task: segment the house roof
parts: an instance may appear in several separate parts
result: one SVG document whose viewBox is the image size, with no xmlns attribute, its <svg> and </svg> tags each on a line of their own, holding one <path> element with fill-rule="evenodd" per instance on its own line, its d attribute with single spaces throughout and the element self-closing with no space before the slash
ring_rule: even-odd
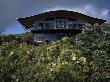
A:
<svg viewBox="0 0 110 82">
<path fill-rule="evenodd" d="M 58 10 L 56 11 L 52 11 L 46 12 L 39 14 L 28 17 L 22 18 L 18 18 L 17 20 L 26 28 L 31 28 L 32 26 L 33 21 L 36 20 L 42 19 L 50 17 L 55 17 L 53 16 L 58 17 L 56 16 L 61 17 L 66 17 L 64 16 L 68 17 L 72 17 L 80 19 L 86 21 L 91 24 L 93 24 L 97 23 L 101 24 L 105 22 L 106 22 L 106 20 L 100 19 L 85 15 L 84 14 L 72 11 L 62 10 Z"/>
</svg>

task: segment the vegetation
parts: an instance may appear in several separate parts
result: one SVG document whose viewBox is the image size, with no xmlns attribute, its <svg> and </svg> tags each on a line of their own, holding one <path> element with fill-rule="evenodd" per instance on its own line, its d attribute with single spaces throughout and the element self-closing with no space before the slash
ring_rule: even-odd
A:
<svg viewBox="0 0 110 82">
<path fill-rule="evenodd" d="M 0 35 L 0 39 L 4 39 L 6 37 L 7 40 L 0 40 L 1 41 L 0 48 L 0 82 L 110 82 L 110 26 L 108 25 L 100 25 L 100 26 L 96 24 L 96 25 L 93 26 L 89 25 L 85 26 L 85 27 L 82 33 L 76 36 L 75 40 L 70 39 L 72 38 L 65 37 L 60 41 L 53 42 L 48 44 L 46 43 L 42 44 L 38 46 L 31 45 L 24 41 L 18 44 L 18 41 L 21 40 L 21 37 L 25 38 L 24 37 L 24 35 L 17 36 L 19 35 L 8 36 Z M 12 39 L 13 36 L 15 37 L 19 37 L 19 40 Z M 28 37 L 27 35 L 27 38 L 24 39 L 27 39 Z M 11 40 L 8 39 L 11 38 Z"/>
<path fill-rule="evenodd" d="M 25 42 L 29 42 L 29 40 L 32 40 L 32 34 L 30 33 L 26 33 L 22 34 L 15 34 L 17 35 L 9 34 L 11 35 L 1 34 L 0 37 L 0 44 L 3 42 L 8 42 L 15 41 L 19 43 Z"/>
</svg>

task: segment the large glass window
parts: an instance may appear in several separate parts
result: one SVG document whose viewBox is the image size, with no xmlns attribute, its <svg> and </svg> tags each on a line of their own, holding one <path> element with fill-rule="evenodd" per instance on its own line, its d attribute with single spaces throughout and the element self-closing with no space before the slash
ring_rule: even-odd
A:
<svg viewBox="0 0 110 82">
<path fill-rule="evenodd" d="M 68 24 L 68 29 L 72 29 L 77 28 L 77 24 L 70 23 L 72 24 Z"/>
<path fill-rule="evenodd" d="M 78 28 L 81 29 L 84 27 L 84 24 L 78 24 Z"/>
<path fill-rule="evenodd" d="M 38 29 L 44 29 L 44 23 L 39 23 L 38 25 Z"/>
<path fill-rule="evenodd" d="M 66 28 L 66 19 L 57 19 L 56 22 L 56 28 Z"/>
<path fill-rule="evenodd" d="M 45 28 L 48 29 L 53 29 L 54 27 L 54 23 L 45 23 Z"/>
</svg>

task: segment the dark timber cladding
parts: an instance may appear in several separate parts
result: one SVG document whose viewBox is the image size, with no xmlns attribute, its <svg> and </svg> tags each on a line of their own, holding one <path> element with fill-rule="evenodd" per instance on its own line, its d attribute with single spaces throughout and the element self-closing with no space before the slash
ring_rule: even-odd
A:
<svg viewBox="0 0 110 82">
<path fill-rule="evenodd" d="M 56 10 L 58 11 L 53 11 L 47 12 L 32 16 L 24 18 L 22 18 L 16 19 L 26 28 L 31 28 L 34 26 L 32 24 L 34 20 L 45 19 L 45 18 L 54 17 L 65 17 L 74 18 L 72 17 L 84 20 L 91 24 L 95 24 L 96 23 L 101 24 L 105 22 L 106 22 L 106 20 L 95 18 L 82 14 L 77 12 L 64 10 Z"/>
</svg>

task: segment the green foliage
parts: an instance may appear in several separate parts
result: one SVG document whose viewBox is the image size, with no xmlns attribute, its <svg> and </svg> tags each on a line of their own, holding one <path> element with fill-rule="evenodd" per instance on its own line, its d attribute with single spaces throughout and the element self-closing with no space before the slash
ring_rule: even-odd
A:
<svg viewBox="0 0 110 82">
<path fill-rule="evenodd" d="M 77 36 L 75 41 L 67 37 L 65 37 L 60 41 L 52 42 L 48 44 L 46 43 L 39 45 L 40 46 L 31 45 L 24 41 L 23 42 L 19 42 L 23 37 L 23 41 L 24 40 L 31 36 L 27 35 L 29 34 L 23 35 L 17 35 L 17 37 L 19 37 L 19 40 L 15 38 L 16 35 L 10 36 L 0 35 L 0 38 L 4 40 L 1 41 L 0 48 L 0 82 L 110 82 L 110 54 L 110 31 L 108 30 L 109 26 L 110 25 L 100 25 L 102 26 L 96 25 L 92 26 L 88 24 L 85 28 L 82 33 Z M 11 37 L 10 41 L 8 39 Z M 107 29 L 105 28 L 103 27 L 107 27 Z"/>
<path fill-rule="evenodd" d="M 15 34 L 17 35 L 9 34 L 10 35 L 5 34 L 1 34 L 0 37 L 0 44 L 3 42 L 7 42 L 14 41 L 19 42 L 19 43 L 28 41 L 32 39 L 32 34 L 30 33 L 26 33 L 22 34 Z"/>
<path fill-rule="evenodd" d="M 89 25 L 83 30 L 83 32 L 76 37 L 76 47 L 82 51 L 82 55 L 87 58 L 88 62 L 88 67 L 89 65 L 90 71 L 88 72 L 89 78 L 87 78 L 91 81 L 96 82 L 109 82 L 110 80 L 110 74 L 109 69 L 110 71 L 110 64 L 109 66 L 110 60 L 110 35 L 109 37 L 110 33 L 110 30 L 107 29 L 110 28 L 110 26 L 106 28 L 105 26 L 107 25 L 100 25 L 102 26 L 96 25 L 93 26 Z"/>
<path fill-rule="evenodd" d="M 76 54 L 77 50 L 76 51 L 68 48 L 63 47 L 64 44 L 60 42 L 55 42 L 48 44 L 50 45 L 44 44 L 43 44 L 39 46 L 27 45 L 26 43 L 22 43 L 18 44 L 15 42 L 8 42 L 10 43 L 5 42 L 7 43 L 2 43 L 1 48 L 0 46 L 1 51 L 0 58 L 0 78 L 1 82 L 37 82 L 46 82 L 51 81 L 49 82 L 56 81 L 61 81 L 59 82 L 68 81 L 68 82 L 75 81 L 82 81 L 84 80 L 86 76 L 85 72 L 87 72 L 84 70 L 87 70 L 84 65 L 86 64 L 86 59 L 81 59 L 80 55 Z M 80 67 L 83 66 L 83 68 Z"/>
</svg>

